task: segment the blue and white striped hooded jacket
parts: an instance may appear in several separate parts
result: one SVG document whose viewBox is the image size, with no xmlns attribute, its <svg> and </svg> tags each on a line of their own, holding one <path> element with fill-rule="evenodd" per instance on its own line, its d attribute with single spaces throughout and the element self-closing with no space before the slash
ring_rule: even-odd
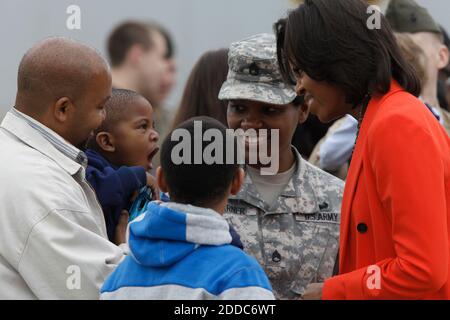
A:
<svg viewBox="0 0 450 320">
<path fill-rule="evenodd" d="M 268 279 L 258 262 L 238 248 L 230 245 L 231 237 L 228 224 L 222 216 L 213 210 L 174 203 L 161 204 L 153 202 L 148 205 L 147 211 L 130 223 L 128 243 L 131 253 L 106 280 L 101 290 L 101 299 L 169 299 L 173 300 L 196 299 L 246 299 L 250 300 L 265 299 L 274 299 Z"/>
</svg>

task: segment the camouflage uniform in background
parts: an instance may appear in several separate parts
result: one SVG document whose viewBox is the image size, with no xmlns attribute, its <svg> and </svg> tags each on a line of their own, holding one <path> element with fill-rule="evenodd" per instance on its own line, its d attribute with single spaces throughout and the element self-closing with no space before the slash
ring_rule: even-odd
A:
<svg viewBox="0 0 450 320">
<path fill-rule="evenodd" d="M 331 175 L 313 166 L 303 159 L 295 149 L 297 162 L 295 174 L 279 197 L 270 205 L 264 202 L 254 186 L 251 177 L 247 174 L 242 190 L 235 196 L 230 197 L 224 216 L 240 235 L 246 252 L 255 257 L 264 268 L 272 284 L 275 296 L 279 299 L 295 299 L 302 295 L 307 285 L 313 282 L 321 282 L 332 276 L 338 252 L 339 238 L 340 209 L 343 191 L 343 182 Z"/>
<path fill-rule="evenodd" d="M 338 253 L 340 212 L 343 189 L 343 182 L 303 160 L 297 150 L 293 148 L 296 161 L 296 171 L 284 190 L 272 204 L 265 203 L 255 187 L 249 175 L 246 176 L 243 188 L 237 195 L 230 198 L 224 216 L 240 235 L 246 252 L 255 257 L 264 268 L 272 284 L 275 296 L 279 299 L 297 299 L 302 295 L 307 285 L 312 282 L 322 282 L 332 275 Z M 277 62 L 275 36 L 268 34 L 260 34 L 232 44 L 229 53 L 229 72 L 227 80 L 223 85 L 219 96 L 220 100 L 245 100 L 258 101 L 269 104 L 284 105 L 292 103 L 296 97 L 295 89 L 283 82 Z"/>
<path fill-rule="evenodd" d="M 401 33 L 408 33 L 412 34 L 419 33 L 431 33 L 441 37 L 444 35 L 439 25 L 427 9 L 423 7 L 414 0 L 391 0 L 388 5 L 385 16 L 394 32 Z M 448 135 L 450 136 L 450 112 L 439 106 L 434 106 L 439 112 L 443 125 L 446 130 Z"/>
</svg>

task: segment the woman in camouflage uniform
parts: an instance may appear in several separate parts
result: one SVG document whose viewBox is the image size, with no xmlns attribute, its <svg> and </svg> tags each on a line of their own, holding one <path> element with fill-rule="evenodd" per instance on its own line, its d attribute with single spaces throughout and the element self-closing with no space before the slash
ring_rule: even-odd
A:
<svg viewBox="0 0 450 320">
<path fill-rule="evenodd" d="M 279 162 L 279 169 L 271 175 L 261 175 L 261 162 L 249 165 L 249 152 L 246 153 L 246 178 L 242 190 L 229 200 L 225 217 L 236 229 L 240 235 L 246 252 L 256 257 L 266 271 L 278 299 L 299 299 L 309 283 L 323 281 L 332 275 L 338 251 L 340 210 L 344 182 L 305 162 L 291 143 L 297 125 L 305 121 L 308 115 L 308 110 L 297 97 L 293 87 L 287 86 L 283 83 L 277 62 L 275 36 L 267 34 L 260 34 L 232 44 L 229 53 L 229 72 L 227 81 L 223 84 L 219 98 L 228 101 L 227 119 L 230 129 L 254 129 L 279 130 L 279 154 L 269 154 Z M 272 143 L 270 134 L 265 138 L 261 136 L 245 141 L 246 151 L 254 144 L 260 147 L 261 143 Z"/>
</svg>

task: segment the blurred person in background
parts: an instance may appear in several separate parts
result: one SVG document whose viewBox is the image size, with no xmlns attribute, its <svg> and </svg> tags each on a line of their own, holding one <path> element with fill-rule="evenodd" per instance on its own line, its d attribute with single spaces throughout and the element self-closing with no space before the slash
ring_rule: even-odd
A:
<svg viewBox="0 0 450 320">
<path fill-rule="evenodd" d="M 150 102 L 154 109 L 155 128 L 159 133 L 161 138 L 158 143 L 159 147 L 168 132 L 172 119 L 171 114 L 167 109 L 164 103 L 176 83 L 176 66 L 174 56 L 174 44 L 167 30 L 158 24 L 135 21 L 129 21 L 121 24 L 112 31 L 108 39 L 108 52 L 112 70 L 113 87 L 119 89 L 125 89 L 134 91 L 142 95 Z M 154 168 L 158 167 L 160 163 L 159 153 L 154 159 Z"/>
<path fill-rule="evenodd" d="M 438 90 L 438 96 L 439 102 L 442 108 L 447 109 L 445 110 L 450 111 L 450 58 L 447 66 L 439 71 Z M 443 35 L 444 43 L 450 53 L 450 38 L 447 32 L 443 26 L 440 26 Z"/>
<path fill-rule="evenodd" d="M 421 95 L 422 100 L 437 111 L 441 121 L 446 129 L 448 134 L 450 134 L 450 113 L 440 105 L 438 97 L 438 83 L 440 70 L 445 69 L 449 62 L 449 51 L 447 47 L 444 43 L 444 37 L 441 29 L 430 14 L 427 9 L 420 6 L 413 0 L 391 0 L 386 12 L 386 18 L 394 31 L 401 33 L 409 33 L 415 42 L 425 53 L 426 57 L 426 75 L 427 81 L 423 83 Z"/>
<path fill-rule="evenodd" d="M 177 80 L 177 68 L 175 56 L 175 45 L 172 37 L 167 30 L 160 25 L 155 25 L 155 27 L 160 33 L 164 38 L 166 42 L 167 48 L 165 56 L 165 59 L 167 63 L 167 67 L 166 72 L 163 73 L 160 90 L 159 91 L 160 101 L 162 101 L 162 104 L 165 104 L 167 99 L 172 92 L 176 84 Z"/>
<path fill-rule="evenodd" d="M 314 114 L 309 114 L 308 119 L 303 123 L 298 125 L 294 134 L 293 138 L 292 143 L 297 149 L 301 155 L 305 159 L 309 159 L 315 147 L 320 140 L 325 136 L 329 129 L 333 124 L 333 122 L 324 124 L 320 122 L 318 118 Z"/>
<path fill-rule="evenodd" d="M 227 127 L 227 121 L 226 117 L 227 109 L 227 102 L 219 100 L 218 96 L 221 88 L 227 77 L 228 71 L 228 49 L 218 49 L 220 50 L 209 51 L 203 54 L 197 62 L 191 72 L 186 84 L 180 104 L 176 112 L 172 128 L 176 128 L 180 124 L 193 117 L 202 116 L 209 116 L 219 121 Z"/>
<path fill-rule="evenodd" d="M 166 57 L 168 51 L 168 47 L 164 36 L 155 26 L 149 23 L 137 22 L 130 21 L 122 24 L 115 28 L 110 35 L 108 41 L 108 50 L 110 62 L 112 67 L 113 87 L 120 89 L 127 89 L 137 92 L 145 97 L 153 106 L 158 107 L 162 105 L 164 94 L 161 93 L 162 81 L 164 73 L 168 71 L 168 65 Z"/>
</svg>

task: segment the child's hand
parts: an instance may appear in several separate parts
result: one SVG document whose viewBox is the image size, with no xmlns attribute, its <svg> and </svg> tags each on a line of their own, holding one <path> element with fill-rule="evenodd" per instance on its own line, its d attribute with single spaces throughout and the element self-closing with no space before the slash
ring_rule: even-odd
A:
<svg viewBox="0 0 450 320">
<path fill-rule="evenodd" d="M 132 203 L 136 200 L 139 195 L 139 190 L 137 190 L 134 192 L 133 193 L 130 199 L 131 203 Z"/>
<path fill-rule="evenodd" d="M 148 173 L 147 174 L 147 186 L 151 189 L 152 193 L 152 200 L 160 200 L 160 191 L 157 184 L 156 180 L 153 176 Z"/>
<path fill-rule="evenodd" d="M 119 218 L 118 224 L 115 231 L 114 243 L 118 246 L 122 244 L 126 243 L 126 233 L 128 225 L 129 215 L 128 211 L 124 210 L 123 210 Z"/>
</svg>

